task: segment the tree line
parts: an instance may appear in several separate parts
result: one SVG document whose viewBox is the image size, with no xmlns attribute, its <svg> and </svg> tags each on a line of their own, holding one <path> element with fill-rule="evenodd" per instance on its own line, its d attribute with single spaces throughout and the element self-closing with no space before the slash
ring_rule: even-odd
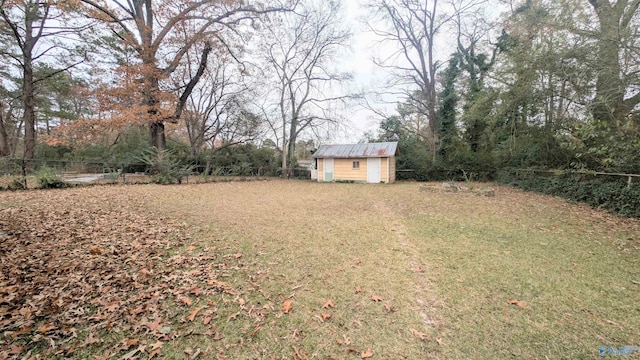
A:
<svg viewBox="0 0 640 360">
<path fill-rule="evenodd" d="M 209 173 L 221 155 L 245 143 L 258 150 L 271 149 L 284 174 L 302 157 L 298 144 L 327 142 L 345 126 L 344 107 L 359 101 L 379 116 L 380 128 L 363 136 L 364 141 L 400 141 L 398 168 L 420 180 L 457 176 L 494 177 L 500 168 L 545 168 L 639 173 L 640 169 L 640 104 L 638 10 L 640 0 L 368 0 L 363 3 L 361 19 L 383 52 L 372 60 L 388 80 L 381 89 L 372 86 L 362 92 L 345 90 L 354 78 L 339 67 L 354 34 L 345 24 L 343 1 L 295 0 L 242 1 L 238 0 L 76 0 L 0 0 L 0 157 L 22 157 L 28 165 L 40 154 L 52 154 L 60 147 L 67 156 L 99 152 L 101 157 L 122 154 L 122 149 L 163 151 L 177 143 Z M 391 96 L 396 104 L 391 114 L 375 100 Z M 133 143 L 144 131 L 147 140 Z"/>
</svg>

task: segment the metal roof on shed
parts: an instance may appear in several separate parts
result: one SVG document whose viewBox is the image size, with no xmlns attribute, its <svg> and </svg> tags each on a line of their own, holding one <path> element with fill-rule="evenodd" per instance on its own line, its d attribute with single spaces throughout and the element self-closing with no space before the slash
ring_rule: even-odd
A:
<svg viewBox="0 0 640 360">
<path fill-rule="evenodd" d="M 389 157 L 397 154 L 397 142 L 383 142 L 379 143 L 355 144 L 333 145 L 321 145 L 317 151 L 313 154 L 313 158 L 357 158 L 380 157 Z"/>
</svg>

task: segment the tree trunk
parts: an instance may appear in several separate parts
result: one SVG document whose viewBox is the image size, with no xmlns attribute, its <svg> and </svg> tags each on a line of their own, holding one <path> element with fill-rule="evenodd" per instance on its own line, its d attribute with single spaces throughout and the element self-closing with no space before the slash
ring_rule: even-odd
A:
<svg viewBox="0 0 640 360">
<path fill-rule="evenodd" d="M 5 123 L 4 114 L 4 110 L 0 104 L 0 157 L 5 157 L 10 155 L 9 139 Z"/>
<path fill-rule="evenodd" d="M 23 76 L 23 91 L 24 113 L 23 117 L 25 129 L 24 150 L 23 158 L 26 163 L 27 170 L 33 170 L 34 166 L 33 161 L 35 157 L 36 136 L 35 121 L 35 104 L 32 60 L 30 55 L 24 55 Z"/>
<path fill-rule="evenodd" d="M 166 140 L 164 128 L 164 124 L 161 120 L 150 124 L 150 132 L 151 146 L 156 148 L 158 150 L 162 150 L 166 149 Z"/>
</svg>

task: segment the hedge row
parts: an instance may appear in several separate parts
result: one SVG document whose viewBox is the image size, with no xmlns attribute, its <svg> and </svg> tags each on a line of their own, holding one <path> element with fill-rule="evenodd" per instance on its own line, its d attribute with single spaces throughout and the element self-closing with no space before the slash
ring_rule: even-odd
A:
<svg viewBox="0 0 640 360">
<path fill-rule="evenodd" d="M 626 217 L 640 218 L 640 179 L 634 178 L 635 182 L 628 186 L 626 177 L 599 176 L 571 173 L 542 175 L 538 173 L 509 170 L 502 170 L 498 172 L 496 180 L 500 183 L 520 188 L 526 191 L 533 191 L 561 197 L 573 202 L 583 202 L 595 207 L 603 208 Z"/>
</svg>

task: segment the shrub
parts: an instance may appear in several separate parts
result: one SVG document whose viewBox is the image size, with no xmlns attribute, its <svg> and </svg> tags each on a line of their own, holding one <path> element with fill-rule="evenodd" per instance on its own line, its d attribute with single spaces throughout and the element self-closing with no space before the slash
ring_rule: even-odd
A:
<svg viewBox="0 0 640 360">
<path fill-rule="evenodd" d="M 600 177 L 580 173 L 552 174 L 541 175 L 530 172 L 519 172 L 512 170 L 503 170 L 498 173 L 498 182 L 520 188 L 526 191 L 533 191 L 561 197 L 574 202 L 583 202 L 595 207 L 603 208 L 623 216 L 640 218 L 640 184 L 635 183 L 628 187 L 625 178 L 604 176 Z"/>
<path fill-rule="evenodd" d="M 143 162 L 147 165 L 153 182 L 159 184 L 166 184 L 181 183 L 183 178 L 189 176 L 193 171 L 193 166 L 189 164 L 183 164 L 173 156 L 171 152 L 167 150 L 157 150 L 153 149 L 144 152 L 140 159 Z"/>
<path fill-rule="evenodd" d="M 60 188 L 64 188 L 69 186 L 55 171 L 55 170 L 48 167 L 42 167 L 37 171 L 35 175 L 38 183 L 38 186 L 43 189 Z"/>
</svg>

